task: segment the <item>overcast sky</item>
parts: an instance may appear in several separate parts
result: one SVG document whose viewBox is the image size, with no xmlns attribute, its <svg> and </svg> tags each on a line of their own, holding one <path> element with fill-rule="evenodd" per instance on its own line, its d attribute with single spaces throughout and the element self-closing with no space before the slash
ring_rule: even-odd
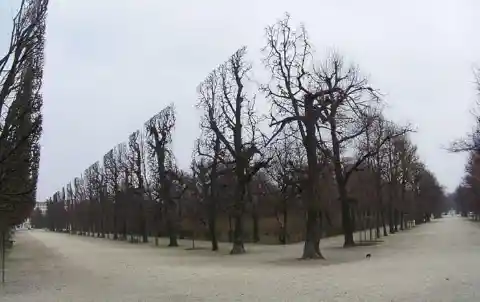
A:
<svg viewBox="0 0 480 302">
<path fill-rule="evenodd" d="M 255 0 L 234 1 L 220 0 L 51 0 L 48 21 L 44 86 L 44 125 L 38 198 L 42 201 L 71 180 L 115 145 L 124 140 L 145 121 L 169 103 L 174 101 L 178 114 L 174 150 L 181 167 L 189 166 L 194 138 L 198 135 L 198 112 L 195 108 L 196 87 L 209 72 L 242 45 L 247 45 L 251 56 L 258 66 L 259 51 L 263 44 L 263 29 L 289 11 L 295 23 L 304 22 L 316 47 L 318 59 L 329 49 L 335 49 L 359 65 L 364 74 L 368 74 L 374 86 L 382 91 L 388 104 L 387 117 L 400 122 L 411 122 L 419 131 L 411 137 L 418 146 L 421 158 L 449 190 L 453 190 L 463 175 L 465 156 L 449 154 L 441 148 L 471 128 L 473 122 L 470 112 L 476 96 L 472 80 L 472 68 L 480 59 L 480 43 L 474 30 L 479 28 L 480 3 L 476 0 L 396 1 L 374 0 L 313 1 Z M 8 17 L 13 15 L 11 9 L 18 0 L 2 0 L 0 6 L 0 31 L 2 42 L 8 39 Z"/>
</svg>

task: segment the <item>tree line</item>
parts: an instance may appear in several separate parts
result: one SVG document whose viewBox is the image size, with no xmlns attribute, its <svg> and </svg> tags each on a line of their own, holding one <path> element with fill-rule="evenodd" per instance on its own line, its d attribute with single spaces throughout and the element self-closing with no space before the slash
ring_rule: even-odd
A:
<svg viewBox="0 0 480 302">
<path fill-rule="evenodd" d="M 40 154 L 39 140 L 42 132 L 42 112 L 43 98 L 41 92 L 43 74 L 44 54 L 45 23 L 48 4 L 48 0 L 22 0 L 18 10 L 13 18 L 10 37 L 6 42 L 6 49 L 0 56 L 0 251 L 2 283 L 5 283 L 5 267 L 6 249 L 12 246 L 11 234 L 14 226 L 22 223 L 29 217 L 35 205 Z"/>
<path fill-rule="evenodd" d="M 48 2 L 47 0 L 21 0 L 19 8 L 12 21 L 11 34 L 4 54 L 0 55 L 0 231 L 4 234 L 10 228 L 25 221 L 29 216 L 34 207 L 36 194 L 40 153 L 39 139 L 42 132 L 42 115 L 41 110 L 43 103 L 41 91 L 43 75 L 45 24 Z"/>
<path fill-rule="evenodd" d="M 439 217 L 445 209 L 445 194 L 433 173 L 423 164 L 409 135 L 412 130 L 409 126 L 396 124 L 385 117 L 382 110 L 385 101 L 377 89 L 372 87 L 356 65 L 346 63 L 340 55 L 332 54 L 324 58 L 318 58 L 304 26 L 294 27 L 288 15 L 265 29 L 265 45 L 262 51 L 262 63 L 270 78 L 256 90 L 251 61 L 247 60 L 247 47 L 242 47 L 209 74 L 197 89 L 201 134 L 194 145 L 189 169 L 180 170 L 172 150 L 177 112 L 173 104 L 166 107 L 129 136 L 127 141 L 117 145 L 75 179 L 48 199 L 47 214 L 43 218 L 37 211 L 31 221 L 55 231 L 68 231 L 77 234 L 145 242 L 165 236 L 169 238 L 169 246 L 177 246 L 179 237 L 211 239 L 213 250 L 217 250 L 219 239 L 232 242 L 231 254 L 245 253 L 245 241 L 283 243 L 305 241 L 302 257 L 306 259 L 321 258 L 320 239 L 324 235 L 344 234 L 344 247 L 355 246 L 354 233 L 358 231 L 369 232 L 371 240 L 429 221 L 432 216 Z M 270 105 L 268 114 L 260 114 L 256 103 L 261 98 Z"/>
<path fill-rule="evenodd" d="M 473 130 L 465 137 L 454 142 L 450 147 L 450 151 L 455 152 L 468 153 L 467 161 L 465 165 L 465 173 L 459 185 L 450 197 L 452 200 L 457 212 L 466 218 L 470 213 L 475 220 L 480 220 L 480 135 L 480 115 L 478 111 L 474 112 L 475 124 Z M 480 91 L 480 74 L 478 69 L 475 73 L 475 82 L 477 91 Z M 477 101 L 477 111 L 480 107 L 480 103 Z"/>
</svg>

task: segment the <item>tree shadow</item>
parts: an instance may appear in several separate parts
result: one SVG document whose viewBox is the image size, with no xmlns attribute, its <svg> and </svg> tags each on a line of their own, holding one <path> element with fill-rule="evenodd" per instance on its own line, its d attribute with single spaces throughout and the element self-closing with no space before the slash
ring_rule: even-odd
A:
<svg viewBox="0 0 480 302">
<path fill-rule="evenodd" d="M 356 242 L 355 245 L 346 247 L 342 246 L 344 245 L 338 246 L 332 246 L 324 248 L 324 249 L 329 250 L 348 250 L 357 248 L 366 247 L 376 246 L 381 244 L 385 241 L 381 239 L 376 239 L 378 240 L 371 240 Z"/>
<path fill-rule="evenodd" d="M 189 247 L 184 249 L 187 251 L 194 251 L 207 250 L 211 251 L 211 248 L 203 247 Z"/>
</svg>

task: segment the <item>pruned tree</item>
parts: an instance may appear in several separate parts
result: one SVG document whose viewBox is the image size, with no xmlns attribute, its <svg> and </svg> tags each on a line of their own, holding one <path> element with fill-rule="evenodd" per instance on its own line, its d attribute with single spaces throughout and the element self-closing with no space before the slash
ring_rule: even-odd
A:
<svg viewBox="0 0 480 302">
<path fill-rule="evenodd" d="M 132 187 L 131 177 L 132 179 L 132 171 L 131 166 L 129 160 L 128 145 L 125 141 L 116 146 L 118 150 L 117 157 L 117 161 L 119 166 L 120 172 L 120 191 L 117 196 L 116 203 L 118 203 L 119 214 L 118 219 L 118 232 L 122 240 L 127 240 L 127 234 L 130 233 L 129 228 L 128 222 L 130 219 L 131 214 L 129 210 L 130 201 L 127 194 L 128 190 Z"/>
<path fill-rule="evenodd" d="M 358 149 L 353 160 L 350 164 L 346 164 L 345 159 L 349 158 L 347 151 L 356 145 L 361 137 L 369 134 L 369 130 L 374 127 L 375 122 L 381 117 L 378 105 L 381 101 L 380 97 L 376 91 L 369 86 L 366 78 L 362 77 L 356 67 L 345 68 L 343 60 L 335 54 L 317 71 L 318 83 L 330 92 L 323 98 L 327 105 L 320 111 L 320 121 L 317 125 L 320 135 L 319 148 L 326 158 L 333 163 L 338 193 L 342 211 L 342 224 L 345 238 L 344 246 L 354 246 L 353 234 L 354 230 L 353 219 L 352 201 L 346 190 L 350 176 L 364 163 L 379 151 L 377 147 L 385 144 L 392 139 L 406 133 L 410 129 L 403 127 L 396 127 L 381 139 L 376 147 L 368 150 Z"/>
<path fill-rule="evenodd" d="M 94 181 L 94 185 L 96 204 L 97 222 L 96 220 L 97 228 L 97 236 L 104 238 L 106 234 L 107 206 L 107 199 L 105 178 L 104 169 L 98 160 L 92 166 L 92 180 Z"/>
<path fill-rule="evenodd" d="M 303 173 L 303 169 L 306 163 L 304 149 L 302 143 L 292 133 L 290 127 L 286 127 L 287 131 L 280 133 L 277 140 L 269 148 L 273 158 L 270 165 L 266 170 L 269 175 L 275 184 L 280 193 L 280 203 L 275 210 L 277 220 L 279 224 L 280 232 L 279 241 L 283 244 L 288 243 L 288 220 L 290 208 L 294 208 L 297 199 L 302 189 L 301 186 Z"/>
<path fill-rule="evenodd" d="M 398 217 L 395 222 L 401 230 L 405 229 L 407 226 L 407 219 L 412 218 L 413 216 L 413 200 L 408 199 L 408 192 L 412 187 L 414 171 L 417 163 L 419 161 L 416 146 L 412 143 L 407 135 L 405 135 L 395 139 L 397 152 L 399 153 L 400 165 L 400 179 L 398 180 L 400 189 L 399 196 L 399 204 L 397 213 Z"/>
<path fill-rule="evenodd" d="M 152 172 L 153 178 L 152 189 L 156 196 L 155 217 L 157 227 L 155 232 L 156 244 L 158 244 L 158 238 L 160 231 L 160 225 L 158 222 L 165 214 L 167 230 L 169 237 L 169 246 L 178 246 L 177 236 L 178 226 L 178 207 L 174 199 L 171 195 L 172 183 L 172 179 L 168 174 L 173 170 L 173 154 L 171 150 L 172 137 L 176 120 L 174 107 L 172 103 L 144 124 L 147 135 L 147 142 L 149 150 L 148 157 L 149 166 Z"/>
<path fill-rule="evenodd" d="M 430 171 L 422 164 L 418 164 L 417 169 L 415 169 L 415 179 L 416 181 L 415 186 L 416 190 L 415 199 L 415 220 L 416 224 L 428 222 L 431 220 L 432 215 L 436 218 L 440 217 L 445 205 L 445 195 L 443 187 L 439 183 L 434 174 Z"/>
<path fill-rule="evenodd" d="M 270 71 L 271 81 L 262 88 L 272 103 L 271 121 L 270 125 L 281 130 L 287 125 L 294 124 L 306 153 L 307 167 L 303 193 L 302 197 L 306 207 L 306 238 L 302 258 L 307 259 L 323 258 L 319 248 L 320 238 L 320 217 L 322 213 L 320 205 L 318 187 L 319 175 L 317 171 L 319 164 L 318 147 L 320 142 L 317 128 L 323 110 L 330 105 L 327 98 L 328 94 L 335 92 L 338 88 L 325 87 L 324 83 L 319 83 L 317 74 L 311 63 L 312 47 L 309 42 L 304 26 L 298 30 L 293 29 L 290 24 L 290 18 L 288 14 L 284 18 L 266 29 L 266 45 L 263 49 L 265 66 Z"/>
<path fill-rule="evenodd" d="M 96 182 L 95 178 L 96 176 L 91 165 L 84 171 L 84 183 L 86 194 L 86 205 L 87 225 L 88 223 L 87 230 L 87 235 L 94 236 L 95 234 L 95 229 L 97 217 L 96 206 Z"/>
<path fill-rule="evenodd" d="M 75 210 L 74 219 L 74 223 L 76 227 L 76 232 L 81 235 L 85 235 L 87 231 L 87 220 L 85 208 L 86 206 L 86 192 L 84 184 L 83 177 L 75 177 L 73 182 L 74 188 Z"/>
<path fill-rule="evenodd" d="M 474 121 L 475 123 L 472 130 L 464 137 L 458 139 L 449 145 L 448 151 L 456 153 L 465 152 L 469 153 L 469 158 L 465 168 L 465 175 L 455 192 L 455 200 L 457 211 L 459 211 L 462 216 L 467 216 L 469 212 L 473 212 L 476 220 L 479 216 L 479 209 L 480 207 L 477 200 L 479 200 L 478 195 L 480 191 L 477 172 L 478 172 L 478 157 L 480 153 L 480 112 L 478 111 L 480 107 L 480 102 L 479 99 L 473 111 Z M 474 73 L 476 87 L 477 93 L 480 92 L 480 70 L 476 69 Z"/>
<path fill-rule="evenodd" d="M 138 225 L 137 227 L 144 243 L 148 242 L 147 215 L 147 211 L 145 199 L 145 156 L 144 139 L 143 132 L 137 130 L 130 135 L 128 142 L 129 151 L 128 156 L 129 166 L 131 167 L 132 175 L 132 188 L 127 195 L 132 205 L 136 218 L 134 219 Z"/>
<path fill-rule="evenodd" d="M 315 66 L 311 47 L 304 26 L 298 31 L 291 28 L 288 15 L 283 19 L 267 29 L 267 45 L 264 50 L 266 54 L 265 63 L 271 71 L 273 84 L 263 87 L 267 94 L 273 101 L 277 117 L 273 116 L 272 125 L 283 126 L 292 122 L 296 123 L 307 151 L 310 172 L 308 176 L 312 189 L 317 181 L 314 169 L 318 164 L 318 155 L 314 152 L 318 149 L 328 162 L 331 162 L 334 168 L 337 188 L 342 210 L 342 222 L 345 239 L 344 246 L 354 246 L 353 233 L 352 200 L 348 195 L 346 189 L 350 175 L 367 159 L 375 155 L 374 150 L 369 150 L 364 153 L 357 152 L 353 163 L 346 164 L 344 159 L 349 159 L 347 152 L 372 125 L 379 115 L 379 94 L 369 86 L 366 78 L 362 77 L 356 67 L 346 67 L 341 57 L 335 54 L 331 56 L 320 66 Z M 310 230 L 307 242 L 313 242 L 305 258 L 320 257 L 316 236 Z M 310 213 L 312 220 L 310 229 L 315 229 L 319 215 L 317 202 L 312 202 Z M 315 197 L 307 199 L 317 200 L 319 195 L 310 190 Z M 386 136 L 383 141 L 384 144 L 390 137 Z"/>
<path fill-rule="evenodd" d="M 381 116 L 379 116 L 370 128 L 365 132 L 364 140 L 360 142 L 359 149 L 363 149 L 363 152 L 373 150 L 375 155 L 367 159 L 367 164 L 372 170 L 373 181 L 376 203 L 376 238 L 380 238 L 380 227 L 382 227 L 384 236 L 388 235 L 386 224 L 386 202 L 383 197 L 384 186 L 386 182 L 385 179 L 385 174 L 389 172 L 386 160 L 387 149 L 385 143 L 384 145 L 385 138 L 390 136 L 391 122 L 387 121 Z"/>
<path fill-rule="evenodd" d="M 12 30 L 8 47 L 0 58 L 0 218 L 2 235 L 10 226 L 22 223 L 29 215 L 34 208 L 37 182 L 40 151 L 39 141 L 42 130 L 42 117 L 41 110 L 43 102 L 41 91 L 43 71 L 45 24 L 48 0 L 23 0 L 13 21 Z"/>
<path fill-rule="evenodd" d="M 266 28 L 266 45 L 263 50 L 265 55 L 264 64 L 270 72 L 271 80 L 263 89 L 272 103 L 271 125 L 282 129 L 287 125 L 294 123 L 301 136 L 301 141 L 305 149 L 307 160 L 307 166 L 305 188 L 303 196 L 307 210 L 306 225 L 306 235 L 302 258 L 306 259 L 323 258 L 319 248 L 320 240 L 320 230 L 319 217 L 321 213 L 317 184 L 319 177 L 316 170 L 319 162 L 317 148 L 319 142 L 316 125 L 320 117 L 318 113 L 320 107 L 326 105 L 323 101 L 328 92 L 314 83 L 313 71 L 308 64 L 311 56 L 311 46 L 308 41 L 307 34 L 303 27 L 299 30 L 293 29 L 290 25 L 290 18 L 287 14 L 284 19 L 280 20 L 275 24 Z"/>
<path fill-rule="evenodd" d="M 107 198 L 109 201 L 111 219 L 111 229 L 113 233 L 113 239 L 116 240 L 118 239 L 118 227 L 119 219 L 120 205 L 118 201 L 118 196 L 120 189 L 120 182 L 121 171 L 120 166 L 118 160 L 118 147 L 115 147 L 105 154 L 103 160 L 103 164 L 105 176 L 105 182 L 107 194 Z"/>
<path fill-rule="evenodd" d="M 74 232 L 75 227 L 74 222 L 74 215 L 75 211 L 74 196 L 73 190 L 71 182 L 69 182 L 66 187 L 66 199 L 68 216 L 67 219 L 68 226 L 67 226 L 70 233 Z"/>
<path fill-rule="evenodd" d="M 40 229 L 45 228 L 46 224 L 45 221 L 46 221 L 45 217 L 42 212 L 40 208 L 37 208 L 33 211 L 30 222 L 32 227 L 36 229 Z"/>
<path fill-rule="evenodd" d="M 225 161 L 225 151 L 218 133 L 212 129 L 210 120 L 216 120 L 216 127 L 223 130 L 225 121 L 222 117 L 222 111 L 218 104 L 217 97 L 219 90 L 220 81 L 216 71 L 213 71 L 198 88 L 199 97 L 198 108 L 204 109 L 200 122 L 200 127 L 202 131 L 199 139 L 195 142 L 194 159 L 192 165 L 192 169 L 194 173 L 201 202 L 206 208 L 208 219 L 208 225 L 213 252 L 218 250 L 218 243 L 216 231 L 219 193 L 218 195 L 219 185 L 218 179 L 219 175 L 219 165 Z M 205 111 L 204 104 L 209 104 Z"/>
<path fill-rule="evenodd" d="M 218 193 L 219 187 L 218 183 L 219 171 L 219 162 L 223 161 L 220 138 L 213 132 L 208 130 L 208 128 L 204 128 L 204 133 L 201 138 L 197 140 L 195 154 L 192 163 L 192 169 L 194 178 L 196 185 L 196 190 L 199 201 L 206 211 L 208 219 L 208 227 L 213 251 L 217 251 L 218 247 L 217 230 L 216 230 L 218 206 Z M 194 158 L 198 156 L 198 161 Z"/>
<path fill-rule="evenodd" d="M 243 217 L 245 210 L 247 185 L 258 171 L 267 165 L 268 161 L 260 151 L 266 144 L 263 136 L 259 129 L 259 120 L 255 113 L 255 97 L 249 97 L 245 89 L 246 82 L 252 66 L 245 61 L 246 47 L 242 47 L 238 50 L 223 64 L 212 72 L 198 88 L 199 100 L 199 107 L 205 111 L 205 116 L 209 129 L 214 132 L 231 158 L 234 165 L 236 184 L 234 191 L 234 199 L 231 210 L 231 214 L 234 219 L 234 228 L 232 254 L 238 254 L 245 253 L 244 244 L 244 234 Z"/>
</svg>

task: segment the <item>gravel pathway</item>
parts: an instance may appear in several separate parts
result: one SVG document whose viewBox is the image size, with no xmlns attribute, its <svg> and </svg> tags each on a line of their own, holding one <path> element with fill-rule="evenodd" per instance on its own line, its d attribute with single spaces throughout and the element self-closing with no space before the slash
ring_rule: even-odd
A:
<svg viewBox="0 0 480 302">
<path fill-rule="evenodd" d="M 342 238 L 338 237 L 323 240 L 321 246 L 327 261 L 298 261 L 302 246 L 298 244 L 284 246 L 247 245 L 248 255 L 228 256 L 228 245 L 221 245 L 221 253 L 208 252 L 208 242 L 196 242 L 197 250 L 189 250 L 191 242 L 182 240 L 179 248 L 167 248 L 164 241 L 157 249 L 150 244 L 138 245 L 104 239 L 53 233 L 39 230 L 17 232 L 16 246 L 8 261 L 7 283 L 0 291 L 0 302 L 47 301 L 101 301 L 277 301 L 467 301 L 480 301 L 480 225 L 457 217 L 448 217 L 385 238 L 381 244 L 347 249 L 340 249 Z M 367 253 L 373 254 L 370 260 L 364 259 Z"/>
</svg>

